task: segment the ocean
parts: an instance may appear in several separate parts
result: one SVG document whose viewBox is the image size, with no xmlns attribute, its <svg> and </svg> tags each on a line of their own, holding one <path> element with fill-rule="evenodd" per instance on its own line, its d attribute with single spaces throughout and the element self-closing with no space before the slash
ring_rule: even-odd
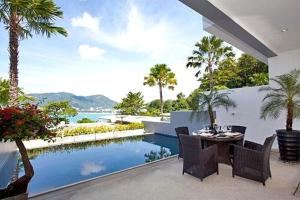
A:
<svg viewBox="0 0 300 200">
<path fill-rule="evenodd" d="M 77 121 L 83 118 L 88 118 L 95 121 L 99 121 L 99 117 L 100 118 L 104 116 L 110 116 L 114 114 L 108 113 L 78 113 L 76 116 L 68 118 L 70 123 L 77 123 Z"/>
</svg>

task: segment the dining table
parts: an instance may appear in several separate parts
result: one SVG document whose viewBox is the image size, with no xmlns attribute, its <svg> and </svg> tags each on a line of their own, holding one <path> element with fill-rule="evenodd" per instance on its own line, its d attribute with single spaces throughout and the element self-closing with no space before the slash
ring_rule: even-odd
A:
<svg viewBox="0 0 300 200">
<path fill-rule="evenodd" d="M 193 136 L 194 135 L 201 137 L 201 140 L 204 146 L 206 146 L 217 145 L 218 149 L 218 162 L 223 164 L 232 165 L 230 154 L 230 144 L 236 144 L 242 141 L 244 137 L 245 136 L 241 133 L 235 132 L 230 132 L 214 133 L 206 131 L 202 131 L 201 130 L 193 132 Z"/>
</svg>

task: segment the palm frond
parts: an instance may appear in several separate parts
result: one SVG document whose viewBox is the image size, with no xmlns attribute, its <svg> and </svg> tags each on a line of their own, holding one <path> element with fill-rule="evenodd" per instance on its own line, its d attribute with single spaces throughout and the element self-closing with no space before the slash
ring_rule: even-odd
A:
<svg viewBox="0 0 300 200">
<path fill-rule="evenodd" d="M 276 98 L 272 98 L 265 102 L 264 102 L 261 108 L 261 118 L 266 119 L 268 117 L 275 119 L 277 119 L 280 115 L 282 111 L 282 110 L 286 108 L 286 106 L 285 102 L 280 99 Z"/>
</svg>

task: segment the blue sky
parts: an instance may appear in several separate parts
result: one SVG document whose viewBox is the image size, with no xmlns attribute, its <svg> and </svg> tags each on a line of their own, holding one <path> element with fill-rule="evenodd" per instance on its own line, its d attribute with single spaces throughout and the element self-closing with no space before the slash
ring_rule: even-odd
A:
<svg viewBox="0 0 300 200">
<path fill-rule="evenodd" d="M 194 43 L 208 33 L 202 32 L 202 19 L 200 15 L 176 0 L 70 0 L 55 0 L 64 12 L 64 19 L 57 20 L 57 24 L 66 28 L 69 34 L 67 38 L 60 36 L 55 36 L 49 39 L 38 36 L 25 41 L 21 41 L 19 70 L 20 74 L 20 85 L 27 93 L 38 92 L 71 92 L 78 95 L 87 95 L 102 94 L 119 101 L 130 91 L 142 91 L 146 101 L 158 99 L 158 91 L 156 87 L 150 88 L 143 85 L 143 79 L 151 67 L 158 63 L 166 63 L 176 74 L 178 85 L 174 91 L 164 91 L 165 99 L 175 98 L 177 93 L 182 92 L 187 95 L 199 85 L 194 76 L 195 70 L 185 68 L 187 57 L 192 53 Z M 8 33 L 1 28 L 0 33 L 0 76 L 8 78 L 8 55 L 7 51 Z"/>
</svg>

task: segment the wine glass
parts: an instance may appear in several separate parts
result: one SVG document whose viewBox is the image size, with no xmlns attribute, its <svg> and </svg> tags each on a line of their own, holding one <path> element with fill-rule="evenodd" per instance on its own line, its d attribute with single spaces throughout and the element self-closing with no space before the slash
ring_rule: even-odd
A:
<svg viewBox="0 0 300 200">
<path fill-rule="evenodd" d="M 230 124 L 228 127 L 227 125 L 227 130 L 230 132 L 232 132 L 232 126 Z"/>
</svg>

